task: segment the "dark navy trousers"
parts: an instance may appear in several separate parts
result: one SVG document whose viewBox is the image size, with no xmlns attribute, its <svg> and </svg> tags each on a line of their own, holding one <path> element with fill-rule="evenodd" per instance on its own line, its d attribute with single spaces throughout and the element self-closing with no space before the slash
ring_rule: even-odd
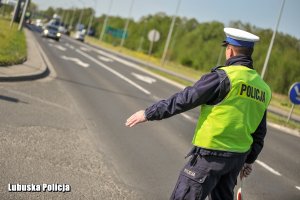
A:
<svg viewBox="0 0 300 200">
<path fill-rule="evenodd" d="M 212 200 L 234 200 L 234 187 L 235 187 L 238 175 L 246 159 L 247 153 L 222 156 L 211 154 L 203 155 L 199 152 L 190 154 L 191 158 L 181 171 L 177 182 L 173 192 L 171 196 L 170 200 L 204 200 L 209 194 Z"/>
</svg>

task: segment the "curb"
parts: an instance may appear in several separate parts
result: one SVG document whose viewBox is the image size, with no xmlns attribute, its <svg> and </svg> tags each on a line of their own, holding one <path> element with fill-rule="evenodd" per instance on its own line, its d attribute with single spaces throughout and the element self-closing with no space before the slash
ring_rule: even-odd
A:
<svg viewBox="0 0 300 200">
<path fill-rule="evenodd" d="M 34 36 L 32 32 L 26 29 L 24 29 L 24 30 L 26 37 L 27 45 L 27 49 L 31 48 L 30 47 L 34 50 L 37 51 L 36 49 L 38 49 L 38 52 L 39 58 L 34 58 L 36 59 L 40 59 L 41 64 L 42 63 L 40 67 L 39 65 L 39 70 L 34 72 L 27 73 L 14 75 L 0 75 L 0 82 L 6 82 L 25 81 L 30 81 L 46 77 L 47 76 L 51 73 L 50 72 L 46 64 L 45 59 L 41 53 L 41 48 Z M 25 65 L 31 62 L 27 61 L 23 62 L 25 63 L 19 65 L 11 66 L 9 67 L 22 67 L 22 65 Z M 29 44 L 28 39 L 28 37 L 31 37 L 33 41 L 33 44 Z M 32 57 L 31 53 L 33 52 L 29 51 L 28 52 L 27 58 Z"/>
<path fill-rule="evenodd" d="M 277 124 L 271 122 L 267 122 L 267 125 L 275 129 L 277 129 L 287 134 L 289 134 L 295 136 L 300 137 L 300 133 L 299 131 L 295 129 L 291 129 Z"/>
</svg>

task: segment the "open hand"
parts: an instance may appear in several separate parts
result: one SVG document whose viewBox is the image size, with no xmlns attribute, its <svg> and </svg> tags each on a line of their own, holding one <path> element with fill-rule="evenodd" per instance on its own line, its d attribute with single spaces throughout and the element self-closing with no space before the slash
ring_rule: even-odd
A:
<svg viewBox="0 0 300 200">
<path fill-rule="evenodd" d="M 131 127 L 135 126 L 136 124 L 141 123 L 147 121 L 146 117 L 145 116 L 145 111 L 143 110 L 141 110 L 135 113 L 130 117 L 127 120 L 125 124 L 126 126 Z"/>
</svg>

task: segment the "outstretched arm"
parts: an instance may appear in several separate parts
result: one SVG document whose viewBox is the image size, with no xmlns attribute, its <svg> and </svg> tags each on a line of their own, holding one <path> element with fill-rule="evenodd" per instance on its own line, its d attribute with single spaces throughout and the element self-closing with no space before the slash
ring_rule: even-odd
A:
<svg viewBox="0 0 300 200">
<path fill-rule="evenodd" d="M 156 102 L 156 103 L 144 110 L 140 110 L 127 119 L 125 126 L 132 127 L 137 124 L 142 122 L 155 120 L 159 120 L 167 118 L 186 111 L 196 107 L 202 104 L 216 104 L 220 100 L 227 94 L 219 91 L 223 90 L 225 78 L 220 77 L 217 72 L 214 71 L 201 77 L 202 78 L 193 85 L 194 86 L 187 87 L 183 90 L 171 96 L 170 98 Z"/>
</svg>

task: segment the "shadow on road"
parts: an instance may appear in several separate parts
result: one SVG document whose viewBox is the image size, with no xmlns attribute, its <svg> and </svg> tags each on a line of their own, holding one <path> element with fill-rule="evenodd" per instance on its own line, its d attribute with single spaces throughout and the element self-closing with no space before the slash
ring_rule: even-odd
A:
<svg viewBox="0 0 300 200">
<path fill-rule="evenodd" d="M 14 103 L 21 103 L 28 104 L 28 102 L 22 101 L 16 98 L 2 95 L 0 95 L 0 100 L 2 100 Z"/>
</svg>

